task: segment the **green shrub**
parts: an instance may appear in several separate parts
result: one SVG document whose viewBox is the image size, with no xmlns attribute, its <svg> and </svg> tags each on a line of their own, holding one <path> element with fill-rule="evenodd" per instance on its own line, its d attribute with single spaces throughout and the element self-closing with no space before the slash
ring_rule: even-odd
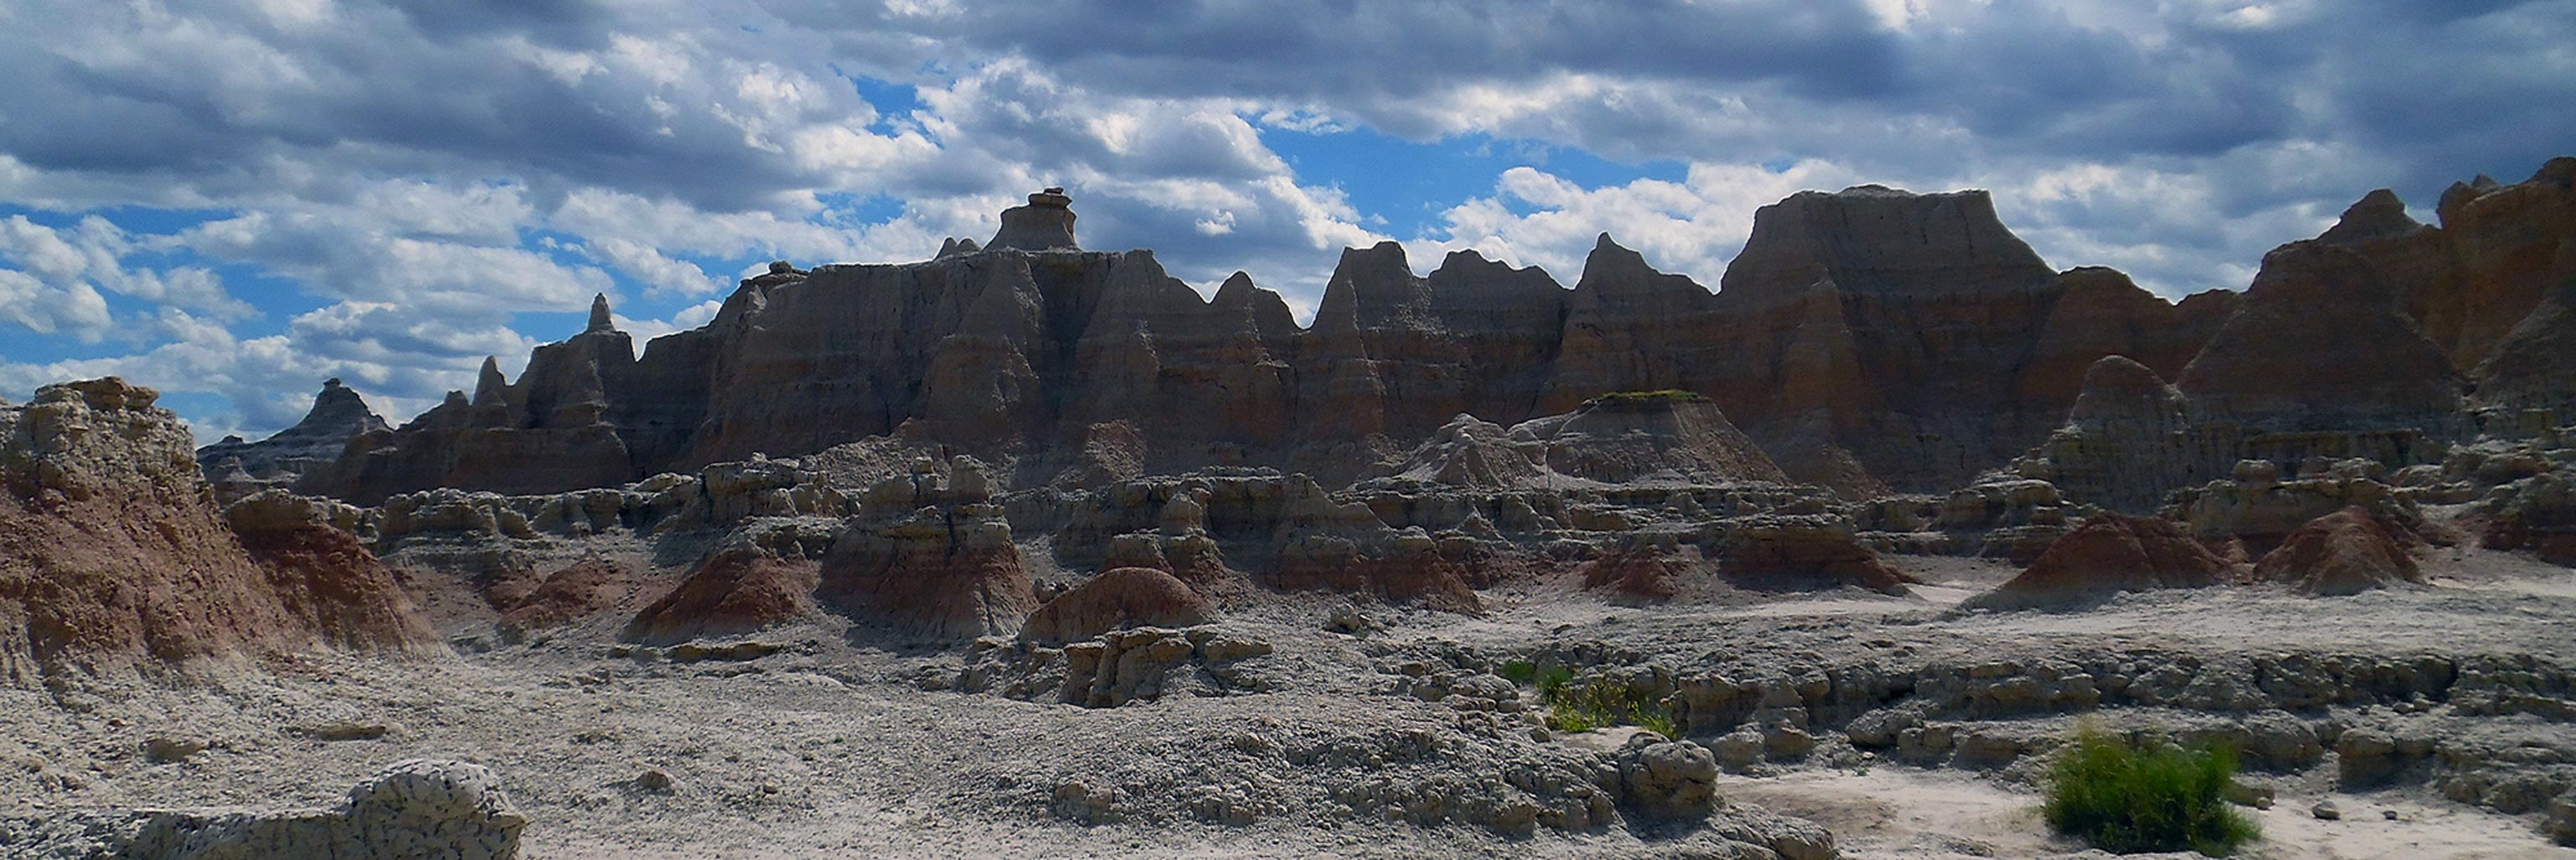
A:
<svg viewBox="0 0 2576 860">
<path fill-rule="evenodd" d="M 1659 701 L 1645 700 L 1635 696 L 1626 683 L 1608 676 L 1597 676 L 1580 685 L 1570 683 L 1570 671 L 1551 666 L 1565 673 L 1564 677 L 1541 675 L 1541 699 L 1547 710 L 1545 720 L 1552 730 L 1567 732 L 1578 732 L 1619 725 L 1633 725 L 1659 733 L 1668 738 L 1677 736 L 1677 720 L 1668 706 Z"/>
<path fill-rule="evenodd" d="M 2168 745 L 2142 750 L 2088 728 L 2081 728 L 2051 766 L 2044 816 L 2056 831 L 2081 837 L 2096 847 L 2116 854 L 2192 850 L 2211 857 L 2228 856 L 2238 845 L 2260 838 L 2255 822 L 2228 804 L 2223 796 L 2238 763 L 2232 750 L 2211 744 L 2188 750 Z"/>
<path fill-rule="evenodd" d="M 1610 392 L 1602 395 L 1595 399 L 1612 402 L 1641 402 L 1669 400 L 1674 401 L 1685 401 L 1695 399 L 1700 395 L 1690 391 L 1675 389 L 1661 389 L 1663 390 Z"/>
<path fill-rule="evenodd" d="M 1497 672 L 1498 675 L 1521 686 L 1531 685 L 1536 678 L 1537 668 L 1535 663 L 1526 659 L 1513 659 L 1503 663 Z"/>
</svg>

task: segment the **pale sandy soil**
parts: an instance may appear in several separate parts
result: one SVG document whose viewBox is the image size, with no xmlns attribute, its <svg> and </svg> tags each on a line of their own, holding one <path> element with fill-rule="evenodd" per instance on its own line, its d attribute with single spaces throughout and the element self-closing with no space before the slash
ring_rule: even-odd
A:
<svg viewBox="0 0 2576 860">
<path fill-rule="evenodd" d="M 785 630 L 763 636 L 790 648 L 750 663 L 645 661 L 610 654 L 618 612 L 535 645 L 411 662 L 316 656 L 200 690 L 118 685 L 56 692 L 0 690 L 0 817 L 79 807 L 321 804 L 386 763 L 411 756 L 460 757 L 491 765 L 534 821 L 525 837 L 530 858 L 1051 857 L 1693 857 L 1693 843 L 1613 831 L 1509 839 L 1470 825 L 1415 826 L 1336 806 L 1318 780 L 1369 779 L 1366 769 L 1320 774 L 1238 755 L 1248 742 L 1376 745 L 1408 732 L 1434 738 L 1435 755 L 1383 771 L 1410 779 L 1492 770 L 1561 740 L 1474 736 L 1450 708 L 1385 691 L 1387 665 L 1405 655 L 1461 646 L 1509 653 L 1586 641 L 1685 667 L 1734 660 L 1793 667 L 1885 654 L 1936 662 L 2082 646 L 2138 646 L 2209 655 L 2298 649 L 2349 654 L 2525 654 L 2562 665 L 2576 661 L 2576 572 L 2499 556 L 2437 563 L 2437 587 L 2321 601 L 2258 588 L 2126 595 L 2084 613 L 1958 613 L 1949 607 L 2011 571 L 1978 562 L 1932 561 L 1916 571 L 1936 581 L 1907 598 L 1843 591 L 1636 609 L 1542 586 L 1492 595 L 1500 608 L 1479 619 L 1378 607 L 1367 611 L 1391 628 L 1361 639 L 1323 631 L 1332 597 L 1281 594 L 1219 623 L 1277 645 L 1263 667 L 1278 691 L 1094 709 L 918 688 L 917 679 L 958 666 L 958 651 L 854 646 L 838 629 Z M 1726 776 L 1722 795 L 1822 822 L 1853 858 L 2027 857 L 2078 853 L 2078 847 L 2043 835 L 2032 786 L 2000 776 L 1882 764 L 1860 772 L 1819 758 L 1756 777 Z M 2267 775 L 2280 801 L 2259 817 L 2270 838 L 2252 856 L 2266 858 L 2576 858 L 2542 839 L 2535 816 L 2507 816 L 2447 801 L 2420 784 L 2364 795 L 2335 793 L 2328 773 Z M 1252 825 L 1225 826 L 1178 815 L 1169 797 L 1133 798 L 1138 818 L 1086 827 L 1051 813 L 1049 794 L 1070 780 L 1166 793 L 1219 784 L 1278 801 Z M 213 746 L 179 763 L 153 763 L 138 751 L 151 737 L 188 737 Z M 329 724 L 382 724 L 381 739 L 325 741 L 312 735 Z M 2494 731 L 2566 735 L 2567 725 L 2499 717 Z M 649 768 L 672 774 L 675 792 L 645 792 L 634 780 Z M 2328 796 L 2342 805 L 2344 821 L 2317 822 L 2307 809 Z"/>
</svg>

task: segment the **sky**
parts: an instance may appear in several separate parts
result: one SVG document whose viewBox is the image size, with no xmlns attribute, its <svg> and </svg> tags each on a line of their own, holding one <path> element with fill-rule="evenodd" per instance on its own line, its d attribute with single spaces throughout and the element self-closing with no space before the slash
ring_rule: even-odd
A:
<svg viewBox="0 0 2576 860">
<path fill-rule="evenodd" d="M 592 294 L 605 292 L 638 340 L 704 323 L 737 280 L 781 257 L 799 264 L 920 261 L 950 235 L 989 239 L 1002 209 L 1044 185 L 1069 188 L 1086 248 L 1152 248 L 1167 270 L 1205 292 L 1241 269 L 1309 315 L 1342 247 L 1400 241 L 1420 271 L 1454 248 L 1549 271 L 1570 287 L 1599 232 L 1713 288 L 1762 206 L 1798 191 L 1874 183 L 1920 191 L 1989 188 L 2004 221 L 2054 266 L 2113 265 L 2165 297 L 2247 285 L 2265 249 L 2319 232 L 2370 189 L 2392 187 L 2424 221 L 2443 187 L 2481 173 L 2517 182 L 2576 140 L 2576 0 L 1552 0 L 1280 0 L 1035 0 L 1031 2 L 751 0 L 0 0 L 0 397 L 19 402 L 47 382 L 114 374 L 158 388 L 204 442 L 235 433 L 257 438 L 295 422 L 325 377 L 341 376 L 397 424 L 472 382 L 486 354 L 515 376 L 532 346 L 578 332 Z"/>
</svg>

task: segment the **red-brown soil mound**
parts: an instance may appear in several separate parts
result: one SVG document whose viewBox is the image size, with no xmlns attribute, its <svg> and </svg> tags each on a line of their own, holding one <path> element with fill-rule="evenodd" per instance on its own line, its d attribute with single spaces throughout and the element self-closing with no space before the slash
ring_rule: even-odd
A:
<svg viewBox="0 0 2576 860">
<path fill-rule="evenodd" d="M 2350 595 L 2369 590 L 2425 583 L 2416 561 L 2390 530 L 2362 508 L 2355 506 L 2312 520 L 2290 533 L 2280 546 L 2264 556 L 2255 566 L 2255 577 L 2262 581 L 2287 583 L 2299 593 L 2322 596 Z"/>
<path fill-rule="evenodd" d="M 1969 606 L 2004 609 L 2081 603 L 2123 591 L 2220 585 L 2228 581 L 2234 570 L 2175 523 L 2159 518 L 2104 512 L 2091 517 L 2051 545 L 2018 576 L 1969 602 Z"/>
<path fill-rule="evenodd" d="M 671 644 L 695 638 L 737 635 L 815 615 L 817 609 L 811 596 L 818 582 L 818 563 L 802 559 L 783 559 L 755 547 L 742 546 L 723 549 L 705 560 L 671 591 L 643 609 L 625 630 L 625 638 L 657 644 Z"/>
<path fill-rule="evenodd" d="M 1040 607 L 1024 624 L 1020 635 L 1031 640 L 1053 643 L 1089 639 L 1114 630 L 1143 626 L 1178 628 L 1207 623 L 1216 613 L 1211 603 L 1173 575 L 1148 568 L 1116 568 L 1094 576 Z"/>
</svg>

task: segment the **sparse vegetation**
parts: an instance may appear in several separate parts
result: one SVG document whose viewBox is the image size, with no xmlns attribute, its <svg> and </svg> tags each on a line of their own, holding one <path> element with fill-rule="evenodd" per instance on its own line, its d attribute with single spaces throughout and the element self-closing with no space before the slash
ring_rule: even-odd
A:
<svg viewBox="0 0 2576 860">
<path fill-rule="evenodd" d="M 1582 684 L 1573 684 L 1571 671 L 1561 666 L 1533 667 L 1532 674 L 1546 710 L 1545 720 L 1551 729 L 1568 733 L 1621 725 L 1631 725 L 1650 730 L 1669 738 L 1677 736 L 1678 721 L 1667 704 L 1637 697 L 1626 683 L 1608 676 L 1596 676 Z"/>
<path fill-rule="evenodd" d="M 1700 396 L 1692 391 L 1676 389 L 1660 389 L 1662 390 L 1612 392 L 1597 396 L 1596 400 L 1614 403 L 1636 403 L 1658 401 L 1684 401 L 1696 399 Z"/>
<path fill-rule="evenodd" d="M 2226 802 L 2223 796 L 2238 763 L 2232 750 L 2215 744 L 2186 749 L 2167 744 L 2141 749 L 2083 726 L 2051 766 L 2044 817 L 2057 832 L 2082 837 L 2095 847 L 2118 854 L 2191 850 L 2213 857 L 2228 856 L 2241 844 L 2260 838 L 2256 823 Z"/>
</svg>

